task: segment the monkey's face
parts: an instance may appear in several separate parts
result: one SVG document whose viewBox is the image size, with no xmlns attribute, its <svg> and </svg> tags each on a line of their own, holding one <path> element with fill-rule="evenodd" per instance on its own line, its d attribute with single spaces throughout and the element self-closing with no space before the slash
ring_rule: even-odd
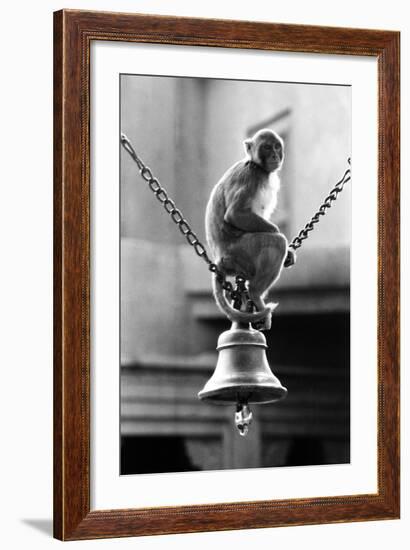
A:
<svg viewBox="0 0 410 550">
<path fill-rule="evenodd" d="M 261 130 L 254 135 L 253 138 L 245 142 L 248 153 L 253 161 L 261 166 L 265 170 L 268 172 L 272 172 L 280 168 L 283 162 L 284 156 L 284 147 L 283 140 L 276 133 L 271 130 L 265 129 L 267 130 Z"/>
<path fill-rule="evenodd" d="M 256 144 L 257 156 L 262 167 L 269 172 L 275 171 L 281 167 L 284 155 L 282 139 L 273 133 L 258 140 Z"/>
</svg>

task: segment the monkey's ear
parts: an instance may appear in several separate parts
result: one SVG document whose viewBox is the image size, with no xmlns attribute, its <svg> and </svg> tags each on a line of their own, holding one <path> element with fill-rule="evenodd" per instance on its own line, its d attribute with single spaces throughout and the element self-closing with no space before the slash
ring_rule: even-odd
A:
<svg viewBox="0 0 410 550">
<path fill-rule="evenodd" d="M 248 153 L 252 152 L 251 151 L 252 143 L 252 139 L 249 138 L 243 141 L 245 149 L 245 151 Z"/>
</svg>

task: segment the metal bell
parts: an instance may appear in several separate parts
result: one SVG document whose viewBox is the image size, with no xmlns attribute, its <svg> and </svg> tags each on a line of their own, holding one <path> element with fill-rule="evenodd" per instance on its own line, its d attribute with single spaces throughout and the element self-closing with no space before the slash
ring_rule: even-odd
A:
<svg viewBox="0 0 410 550">
<path fill-rule="evenodd" d="M 283 387 L 277 377 L 272 373 L 266 357 L 267 346 L 265 336 L 259 331 L 252 329 L 250 325 L 233 323 L 231 329 L 221 334 L 219 338 L 217 348 L 219 356 L 215 371 L 198 395 L 200 399 L 222 404 L 235 403 L 240 406 L 245 406 L 249 403 L 267 403 L 277 401 L 285 397 L 287 393 L 287 388 Z"/>
</svg>

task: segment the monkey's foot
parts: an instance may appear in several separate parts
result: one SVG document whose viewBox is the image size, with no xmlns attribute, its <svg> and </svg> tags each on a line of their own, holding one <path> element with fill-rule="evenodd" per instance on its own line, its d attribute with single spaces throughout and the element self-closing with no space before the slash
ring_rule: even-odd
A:
<svg viewBox="0 0 410 550">
<path fill-rule="evenodd" d="M 276 308 L 278 305 L 278 303 L 270 303 L 265 306 L 268 310 L 268 312 L 265 318 L 260 321 L 253 323 L 253 327 L 257 330 L 264 331 L 269 330 L 271 329 L 272 317 L 272 313 Z"/>
<path fill-rule="evenodd" d="M 271 314 L 269 313 L 265 318 L 260 321 L 256 322 L 251 325 L 257 330 L 262 331 L 270 330 L 271 328 Z"/>
</svg>

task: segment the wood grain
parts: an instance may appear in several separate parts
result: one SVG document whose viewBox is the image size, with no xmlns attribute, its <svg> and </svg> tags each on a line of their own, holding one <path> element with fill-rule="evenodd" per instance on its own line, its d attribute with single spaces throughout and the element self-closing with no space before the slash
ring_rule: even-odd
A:
<svg viewBox="0 0 410 550">
<path fill-rule="evenodd" d="M 220 530 L 399 518 L 399 234 L 399 116 L 399 33 L 390 31 L 275 24 L 65 10 L 54 13 L 54 505 L 54 536 L 63 540 Z M 90 349 L 89 330 L 90 308 L 89 279 L 90 252 L 89 171 L 89 58 L 91 40 L 101 40 L 260 49 L 279 51 L 330 53 L 377 57 L 378 64 L 379 96 L 378 242 L 378 494 L 324 498 L 266 501 L 144 509 L 90 511 L 89 458 L 90 419 L 89 404 Z"/>
</svg>

